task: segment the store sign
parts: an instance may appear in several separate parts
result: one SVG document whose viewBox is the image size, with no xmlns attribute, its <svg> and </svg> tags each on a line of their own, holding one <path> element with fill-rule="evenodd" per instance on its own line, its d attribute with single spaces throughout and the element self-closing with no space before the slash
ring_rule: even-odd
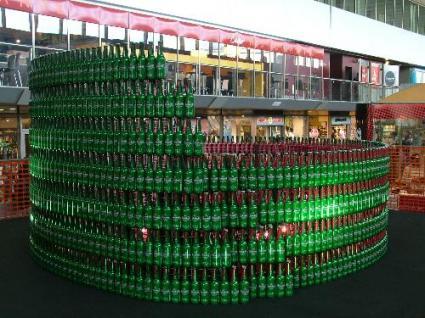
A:
<svg viewBox="0 0 425 318">
<path fill-rule="evenodd" d="M 331 117 L 331 125 L 337 126 L 338 125 L 350 125 L 351 123 L 351 118 L 348 116 L 342 116 L 340 117 Z"/>
<path fill-rule="evenodd" d="M 371 84 L 380 85 L 382 84 L 381 75 L 381 64 L 372 62 L 370 68 L 370 82 Z"/>
<path fill-rule="evenodd" d="M 397 65 L 384 65 L 384 85 L 388 87 L 397 86 L 399 86 L 399 66 Z"/>
<path fill-rule="evenodd" d="M 257 126 L 284 126 L 284 123 L 283 118 L 279 117 L 259 117 L 256 122 Z"/>
</svg>

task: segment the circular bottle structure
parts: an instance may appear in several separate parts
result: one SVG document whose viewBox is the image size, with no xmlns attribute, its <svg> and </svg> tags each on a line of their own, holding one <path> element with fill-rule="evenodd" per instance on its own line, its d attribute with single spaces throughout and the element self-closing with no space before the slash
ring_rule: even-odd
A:
<svg viewBox="0 0 425 318">
<path fill-rule="evenodd" d="M 371 265 L 385 253 L 387 246 L 387 201 L 389 156 L 385 146 L 377 142 L 300 139 L 252 139 L 221 140 L 203 135 L 200 118 L 195 119 L 193 91 L 190 84 L 180 83 L 175 87 L 166 80 L 165 61 L 160 44 L 156 56 L 153 46 L 132 45 L 130 49 L 118 46 L 76 50 L 46 55 L 32 61 L 30 78 L 32 127 L 30 133 L 32 151 L 30 164 L 31 182 L 30 248 L 35 259 L 40 265 L 57 274 L 90 286 L 147 300 L 180 303 L 244 303 L 253 298 L 291 296 L 296 288 L 334 280 Z"/>
</svg>

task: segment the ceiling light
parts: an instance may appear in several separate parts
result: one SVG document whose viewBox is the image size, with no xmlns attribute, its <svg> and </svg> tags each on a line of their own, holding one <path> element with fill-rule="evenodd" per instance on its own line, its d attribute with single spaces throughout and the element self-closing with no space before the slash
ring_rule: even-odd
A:
<svg viewBox="0 0 425 318">
<path fill-rule="evenodd" d="M 9 122 L 10 120 L 11 119 L 6 119 L 6 122 Z"/>
<path fill-rule="evenodd" d="M 16 108 L 14 107 L 9 108 L 10 111 L 16 111 Z"/>
<path fill-rule="evenodd" d="M 21 40 L 20 39 L 16 39 L 16 43 L 19 43 L 17 44 L 21 43 Z"/>
</svg>

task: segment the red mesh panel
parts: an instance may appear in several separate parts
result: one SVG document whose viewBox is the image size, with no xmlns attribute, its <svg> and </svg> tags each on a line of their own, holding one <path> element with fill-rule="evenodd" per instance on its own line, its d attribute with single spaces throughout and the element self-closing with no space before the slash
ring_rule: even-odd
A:
<svg viewBox="0 0 425 318">
<path fill-rule="evenodd" d="M 0 161 L 0 220 L 3 219 L 27 216 L 30 208 L 29 193 L 29 177 L 28 160 L 14 160 L 12 161 Z"/>
</svg>

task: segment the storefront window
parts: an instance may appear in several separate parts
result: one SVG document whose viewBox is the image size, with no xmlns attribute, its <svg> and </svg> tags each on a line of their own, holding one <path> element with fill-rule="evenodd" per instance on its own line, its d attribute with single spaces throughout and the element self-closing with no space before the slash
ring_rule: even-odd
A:
<svg viewBox="0 0 425 318">
<path fill-rule="evenodd" d="M 4 19 L 0 25 L 0 42 L 10 43 L 24 45 L 32 45 L 32 43 L 30 15 L 27 13 L 19 11 L 7 9 L 4 9 Z"/>
<path fill-rule="evenodd" d="M 223 67 L 232 68 L 236 68 L 237 64 L 237 47 L 232 45 L 224 44 L 220 43 L 219 45 L 220 57 L 220 66 Z"/>
<path fill-rule="evenodd" d="M 184 63 L 194 64 L 198 64 L 198 44 L 196 39 L 187 38 L 183 37 L 180 37 L 179 42 L 179 62 Z"/>
<path fill-rule="evenodd" d="M 68 30 L 70 34 L 70 43 L 71 49 L 99 46 L 99 25 L 91 23 L 71 20 L 68 23 Z M 105 28 L 100 26 L 101 34 L 104 33 Z"/>
<path fill-rule="evenodd" d="M 241 116 L 224 116 L 223 121 L 224 126 L 223 127 L 223 134 L 224 138 L 230 138 L 232 137 L 240 139 L 241 138 L 250 138 L 256 135 L 255 127 L 256 127 L 256 117 L 248 117 L 243 115 Z"/>
<path fill-rule="evenodd" d="M 201 65 L 200 76 L 200 87 L 199 91 L 200 95 L 215 95 L 217 91 L 218 87 L 222 87 L 220 85 L 217 67 L 213 66 Z"/>
<path fill-rule="evenodd" d="M 136 30 L 128 30 L 129 34 L 129 36 L 130 42 L 135 43 L 145 43 L 146 38 L 145 37 L 145 32 Z"/>
<path fill-rule="evenodd" d="M 220 95 L 227 96 L 235 96 L 236 94 L 236 69 L 232 68 L 225 68 L 221 67 L 220 70 Z"/>
<path fill-rule="evenodd" d="M 64 25 L 63 20 L 53 17 L 39 15 L 35 15 L 35 25 L 36 29 L 35 38 L 35 45 L 38 46 L 48 47 L 62 49 L 67 49 L 67 42 L 66 29 L 64 29 Z"/>
<path fill-rule="evenodd" d="M 284 95 L 284 89 L 283 74 L 277 73 L 272 73 L 271 76 L 271 80 L 270 97 L 273 98 L 282 98 Z"/>
<path fill-rule="evenodd" d="M 18 137 L 17 120 L 16 116 L 10 117 L 2 117 L 0 121 L 0 159 L 6 160 L 9 159 L 18 159 Z"/>
<path fill-rule="evenodd" d="M 284 117 L 285 131 L 285 136 L 293 138 L 294 137 L 303 137 L 307 135 L 306 131 L 307 129 L 306 125 L 307 117 L 305 116 L 300 116 L 296 115 L 296 116 L 289 115 Z"/>
<path fill-rule="evenodd" d="M 177 38 L 176 36 L 164 35 L 160 35 L 159 42 L 161 42 L 163 47 L 163 51 L 166 59 L 168 61 L 177 61 Z M 158 49 L 157 43 L 156 46 L 156 53 Z"/>
<path fill-rule="evenodd" d="M 421 146 L 425 146 L 425 131 L 423 127 L 425 126 L 425 120 L 421 119 L 387 119 L 383 120 L 374 120 L 374 126 L 373 139 L 391 145 Z"/>
<path fill-rule="evenodd" d="M 196 92 L 197 74 L 196 68 L 197 69 L 196 65 L 179 63 L 178 66 L 178 80 L 182 83 L 184 87 L 189 87 L 189 85 L 191 85 L 193 90 L 194 88 Z"/>
<path fill-rule="evenodd" d="M 100 28 L 104 29 L 104 35 L 102 38 L 102 43 L 105 44 L 110 45 L 121 44 L 125 43 L 126 39 L 126 29 L 118 27 L 110 26 L 103 26 Z"/>
<path fill-rule="evenodd" d="M 14 44 L 0 44 L 0 62 L 2 66 L 0 70 L 0 86 L 15 86 L 19 87 L 23 86 L 27 86 L 28 76 L 28 66 L 30 62 L 31 58 L 31 47 L 22 45 Z"/>
</svg>

